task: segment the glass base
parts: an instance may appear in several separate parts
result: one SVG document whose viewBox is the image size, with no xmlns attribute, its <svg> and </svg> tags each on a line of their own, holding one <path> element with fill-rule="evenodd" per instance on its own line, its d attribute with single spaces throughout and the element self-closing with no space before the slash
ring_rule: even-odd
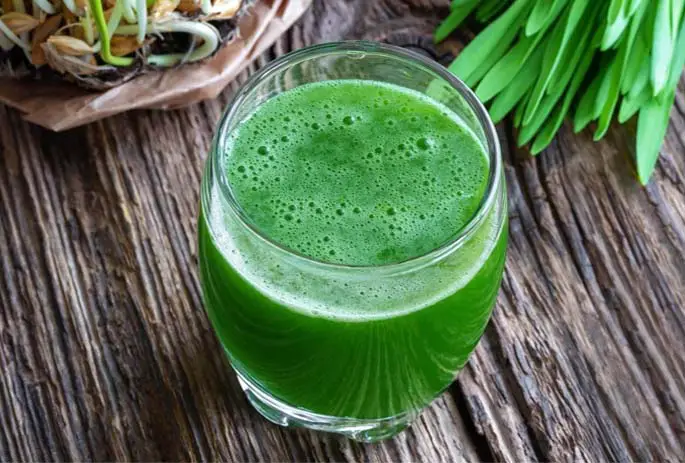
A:
<svg viewBox="0 0 685 463">
<path fill-rule="evenodd" d="M 236 371 L 239 382 L 249 401 L 260 414 L 268 420 L 278 425 L 286 427 L 301 427 L 320 431 L 337 433 L 360 442 L 370 443 L 389 438 L 401 432 L 408 427 L 417 414 L 413 412 L 381 419 L 359 419 L 321 415 L 290 406 L 268 394 L 250 380 L 243 375 Z"/>
</svg>

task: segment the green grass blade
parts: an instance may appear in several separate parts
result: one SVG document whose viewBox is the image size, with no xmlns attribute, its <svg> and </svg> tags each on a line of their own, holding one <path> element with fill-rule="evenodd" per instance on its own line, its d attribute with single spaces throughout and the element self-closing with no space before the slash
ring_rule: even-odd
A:
<svg viewBox="0 0 685 463">
<path fill-rule="evenodd" d="M 603 56 L 601 60 L 602 64 L 598 70 L 597 75 L 601 77 L 601 83 L 597 93 L 593 109 L 593 114 L 597 117 L 600 115 L 608 97 L 612 86 L 612 80 L 616 74 L 615 70 L 617 67 L 618 56 L 611 57 L 607 56 Z"/>
<path fill-rule="evenodd" d="M 672 30 L 670 0 L 653 0 L 658 2 L 654 26 L 651 76 L 654 95 L 658 95 L 665 88 L 670 71 L 670 64 L 673 54 L 675 44 Z"/>
<path fill-rule="evenodd" d="M 668 82 L 666 87 L 671 90 L 675 90 L 685 65 L 685 18 L 681 18 L 680 29 L 677 36 L 675 50 Z"/>
<path fill-rule="evenodd" d="M 598 95 L 598 100 L 603 102 L 599 119 L 598 127 L 594 137 L 595 142 L 604 137 L 607 132 L 616 109 L 621 91 L 621 83 L 628 70 L 629 64 L 634 55 L 633 50 L 646 8 L 645 3 L 636 13 L 627 34 L 620 43 L 619 53 L 617 55 L 608 72 L 609 78 L 603 82 Z"/>
<path fill-rule="evenodd" d="M 567 85 L 561 86 L 557 92 L 545 96 L 542 102 L 539 106 L 533 118 L 526 123 L 525 119 L 518 139 L 519 147 L 531 141 L 551 117 L 552 113 L 564 94 L 564 92 L 569 82 L 566 82 Z M 581 74 L 584 78 L 585 73 Z M 586 55 L 588 56 L 592 57 L 592 55 Z"/>
<path fill-rule="evenodd" d="M 471 0 L 470 3 L 464 2 L 464 6 L 452 10 L 449 16 L 439 25 L 434 34 L 434 42 L 439 43 L 445 39 L 468 17 L 478 4 L 478 0 Z"/>
<path fill-rule="evenodd" d="M 659 156 L 661 147 L 668 128 L 670 112 L 675 100 L 675 95 L 682 70 L 685 65 L 685 20 L 682 16 L 683 12 L 683 2 L 679 0 L 673 0 L 678 4 L 671 4 L 670 14 L 678 16 L 677 23 L 671 23 L 672 31 L 673 49 L 671 53 L 672 60 L 667 79 L 663 86 L 664 90 L 644 104 L 640 110 L 638 120 L 636 156 L 636 162 L 638 177 L 642 184 L 646 185 L 654 170 Z M 663 23 L 664 12 L 660 10 L 657 12 L 657 21 L 655 25 L 654 37 L 655 49 L 658 39 L 658 24 Z M 654 65 L 655 59 L 652 59 L 652 76 L 654 72 Z M 656 93 L 656 83 L 653 89 Z M 658 19 L 661 14 L 661 20 Z"/>
<path fill-rule="evenodd" d="M 581 99 L 575 113 L 574 120 L 574 131 L 577 133 L 581 131 L 593 120 L 597 118 L 594 109 L 594 105 L 598 91 L 602 81 L 602 76 L 597 75 L 593 80 Z"/>
<path fill-rule="evenodd" d="M 607 22 L 609 24 L 616 22 L 620 14 L 625 14 L 624 3 L 627 3 L 628 0 L 612 0 L 609 7 L 608 11 Z"/>
<path fill-rule="evenodd" d="M 645 105 L 649 102 L 652 97 L 651 89 L 646 85 L 640 93 L 635 96 L 626 96 L 622 101 L 618 116 L 618 121 L 622 124 L 631 118 Z"/>
<path fill-rule="evenodd" d="M 453 0 L 450 4 L 450 10 L 452 11 L 463 8 L 467 7 L 470 4 L 476 2 L 474 3 L 479 3 L 479 0 Z"/>
<path fill-rule="evenodd" d="M 560 93 L 566 88 L 572 77 L 577 71 L 576 65 L 582 61 L 583 55 L 588 54 L 594 57 L 595 51 L 601 39 L 601 31 L 597 30 L 593 33 L 593 25 L 602 20 L 601 16 L 597 16 L 598 10 L 595 4 L 590 6 L 586 18 L 588 25 L 577 29 L 570 42 L 576 45 L 569 48 L 567 57 L 564 58 L 564 66 L 557 67 L 557 70 L 550 80 L 547 90 L 547 94 Z"/>
<path fill-rule="evenodd" d="M 631 2 L 631 0 L 613 0 L 611 5 L 608 11 L 608 23 L 612 23 L 616 21 L 618 17 L 622 14 L 626 16 L 626 17 L 630 17 L 629 10 L 629 5 Z"/>
<path fill-rule="evenodd" d="M 647 3 L 651 1 L 652 0 L 631 0 L 627 3 L 628 9 L 628 16 L 632 16 L 632 15 L 643 3 Z"/>
<path fill-rule="evenodd" d="M 516 45 L 501 59 L 490 69 L 476 89 L 476 94 L 483 102 L 487 102 L 498 94 L 508 86 L 525 64 L 527 59 L 535 49 L 538 41 L 533 37 L 522 37 Z"/>
<path fill-rule="evenodd" d="M 530 151 L 533 156 L 537 156 L 541 152 L 548 147 L 551 142 L 563 123 L 565 113 L 563 112 L 563 108 L 560 106 L 555 109 L 553 117 L 549 119 L 541 131 L 536 137 L 530 149 Z"/>
<path fill-rule="evenodd" d="M 555 0 L 554 5 L 549 13 L 545 19 L 545 21 L 539 29 L 540 31 L 547 30 L 549 27 L 559 16 L 568 2 L 570 0 Z"/>
<path fill-rule="evenodd" d="M 482 79 L 488 72 L 502 57 L 506 52 L 506 50 L 510 45 L 505 43 L 499 45 L 498 48 L 494 49 L 490 55 L 482 62 L 480 66 L 473 71 L 464 81 L 471 89 L 475 88 Z"/>
<path fill-rule="evenodd" d="M 675 92 L 670 92 L 669 94 L 654 98 L 644 107 L 639 111 L 636 146 L 636 161 L 638 177 L 642 184 L 646 185 L 655 168 L 668 127 L 670 112 L 675 99 Z"/>
<path fill-rule="evenodd" d="M 470 88 L 475 88 L 483 78 L 502 58 L 510 46 L 510 42 L 503 42 L 497 46 L 481 65 L 466 79 L 464 81 Z"/>
<path fill-rule="evenodd" d="M 531 6 L 531 0 L 516 0 L 512 6 L 486 28 L 464 49 L 453 63 L 449 66 L 449 70 L 466 82 L 480 79 L 471 78 L 478 71 L 484 75 L 506 51 L 513 41 L 517 33 L 520 29 Z M 493 60 L 493 55 L 497 52 L 501 52 L 501 54 Z M 485 69 L 483 65 L 491 62 L 490 66 Z"/>
<path fill-rule="evenodd" d="M 616 60 L 616 56 L 611 57 L 611 54 L 600 55 L 599 66 L 594 74 L 599 78 L 601 82 L 597 91 L 597 95 L 595 95 L 595 103 L 592 109 L 594 117 L 598 118 L 601 113 L 609 91 L 609 82 L 611 79 L 611 69 L 613 68 L 613 64 Z"/>
<path fill-rule="evenodd" d="M 560 64 L 576 28 L 579 24 L 585 13 L 590 0 L 575 0 L 570 6 L 567 12 L 562 18 L 562 23 L 558 24 L 552 39 L 548 43 L 541 73 L 542 78 L 538 80 L 532 94 L 527 106 L 524 118 L 524 124 L 532 119 L 544 96 L 546 90 L 557 68 Z M 589 27 L 587 22 L 582 27 Z M 564 23 L 564 27 L 560 26 Z"/>
<path fill-rule="evenodd" d="M 531 36 L 541 30 L 544 25 L 548 15 L 551 13 L 555 3 L 555 0 L 537 0 L 535 5 L 530 14 L 526 23 L 525 32 L 525 36 Z"/>
<path fill-rule="evenodd" d="M 547 18 L 547 22 L 538 33 L 532 36 L 524 36 L 520 38 L 518 43 L 484 76 L 483 80 L 479 86 L 477 93 L 482 101 L 487 101 L 494 97 L 508 85 L 514 77 L 527 61 L 535 50 L 544 48 L 543 42 L 550 39 L 547 31 L 561 11 L 567 0 L 556 0 L 553 10 Z"/>
<path fill-rule="evenodd" d="M 594 44 L 594 40 L 591 27 L 581 29 L 577 29 L 576 33 L 572 40 L 572 42 L 578 45 L 568 50 L 573 53 L 566 62 L 565 66 L 566 70 L 559 80 L 555 81 L 554 91 L 549 91 L 539 106 L 533 118 L 526 122 L 525 119 L 519 138 L 519 143 L 524 144 L 529 142 L 547 121 L 558 102 L 561 100 L 567 87 L 578 79 L 577 73 L 582 72 L 580 78 L 582 84 L 582 79 L 587 71 L 587 66 L 584 64 L 592 61 L 595 54 L 587 52 L 588 44 Z M 594 50 L 594 46 L 590 49 Z M 550 86 L 549 90 L 553 88 Z"/>
<path fill-rule="evenodd" d="M 558 17 L 566 6 L 569 0 L 556 0 L 551 10 L 547 16 L 544 22 L 540 27 L 538 32 L 547 30 Z"/>
<path fill-rule="evenodd" d="M 594 136 L 594 140 L 598 141 L 604 137 L 609 127 L 618 102 L 620 93 L 621 71 L 622 56 L 618 55 L 611 67 L 607 72 L 608 78 L 603 81 L 598 96 L 598 101 L 604 101 L 600 108 L 600 112 L 598 126 Z"/>
<path fill-rule="evenodd" d="M 525 95 L 520 104 L 518 105 L 513 118 L 513 123 L 515 127 L 520 127 L 522 121 L 523 115 L 525 108 L 527 99 L 529 98 L 530 94 L 526 94 L 528 95 Z"/>
<path fill-rule="evenodd" d="M 495 99 L 491 105 L 489 112 L 493 122 L 497 123 L 501 121 L 507 114 L 511 112 L 516 105 L 532 87 L 539 73 L 542 56 L 542 52 L 539 48 L 522 69 L 517 74 L 513 80 Z"/>
<path fill-rule="evenodd" d="M 677 34 L 680 27 L 680 21 L 682 17 L 683 11 L 685 7 L 685 0 L 671 0 L 671 25 L 672 35 L 674 36 Z"/>
<path fill-rule="evenodd" d="M 628 93 L 628 97 L 635 98 L 639 94 L 646 88 L 653 94 L 650 84 L 650 76 L 651 64 L 650 60 L 645 60 L 642 64 L 639 72 L 632 87 L 631 88 Z"/>
<path fill-rule="evenodd" d="M 547 87 L 551 81 L 550 76 L 554 69 L 556 63 L 560 58 L 563 53 L 561 49 L 564 33 L 564 28 L 557 26 L 552 32 L 550 38 L 546 41 L 540 75 L 535 84 L 527 104 L 524 116 L 523 123 L 527 124 L 534 115 L 542 101 Z"/>
<path fill-rule="evenodd" d="M 638 82 L 638 78 L 648 80 L 649 72 L 649 52 L 648 47 L 644 39 L 644 35 L 639 32 L 648 26 L 649 16 L 647 13 L 648 5 L 646 2 L 640 4 L 631 19 L 631 23 L 628 37 L 630 49 L 624 57 L 625 62 L 622 73 L 621 88 L 621 95 L 627 95 L 633 87 Z M 640 75 L 641 72 L 645 72 L 645 76 Z M 646 82 L 640 84 L 645 86 Z"/>
<path fill-rule="evenodd" d="M 547 95 L 539 106 L 534 118 L 527 123 L 524 121 L 523 125 L 520 130 L 517 142 L 519 147 L 526 144 L 535 137 L 536 134 L 547 120 L 559 99 L 558 97 L 554 97 Z"/>
<path fill-rule="evenodd" d="M 584 80 L 593 60 L 593 54 L 585 53 L 583 57 L 565 95 L 562 103 L 555 108 L 553 116 L 549 118 L 545 125 L 536 138 L 531 149 L 532 155 L 537 155 L 550 144 L 552 140 L 561 127 L 574 99 Z"/>
<path fill-rule="evenodd" d="M 482 0 L 476 13 L 476 17 L 479 22 L 484 23 L 488 22 L 496 15 L 497 15 L 506 4 L 507 3 L 500 0 Z"/>
<path fill-rule="evenodd" d="M 626 16 L 622 9 L 619 15 L 614 22 L 608 24 L 604 36 L 602 40 L 601 49 L 603 51 L 610 49 L 618 43 L 622 37 L 626 29 L 630 22 L 630 18 Z"/>
<path fill-rule="evenodd" d="M 621 83 L 621 94 L 626 95 L 633 87 L 643 69 L 645 73 L 645 84 L 649 77 L 649 62 L 648 49 L 646 48 L 641 40 L 636 40 L 632 50 L 626 70 Z"/>
</svg>

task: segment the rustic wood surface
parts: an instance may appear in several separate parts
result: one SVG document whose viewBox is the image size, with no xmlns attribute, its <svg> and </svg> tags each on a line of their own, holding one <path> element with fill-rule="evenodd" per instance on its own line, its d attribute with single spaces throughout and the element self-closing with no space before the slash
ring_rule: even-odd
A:
<svg viewBox="0 0 685 463">
<path fill-rule="evenodd" d="M 362 445 L 333 436 L 272 426 L 247 406 L 200 305 L 195 234 L 200 175 L 215 124 L 231 93 L 260 65 L 289 50 L 312 43 L 347 38 L 376 39 L 414 48 L 447 62 L 456 39 L 438 52 L 431 45 L 430 32 L 448 10 L 446 0 L 317 0 L 298 24 L 217 100 L 174 112 L 133 112 L 58 135 L 24 123 L 16 112 L 0 105 L 0 460 L 254 460 L 287 461 L 332 460 L 397 461 L 672 460 L 685 460 L 685 92 L 678 96 L 663 156 L 652 183 L 644 189 L 635 182 L 630 161 L 631 137 L 623 128 L 614 128 L 604 143 L 592 144 L 590 132 L 575 137 L 567 127 L 545 153 L 536 159 L 515 148 L 508 126 L 501 126 L 511 207 L 510 243 L 507 270 L 496 312 L 485 336 L 457 383 L 425 412 L 412 428 L 394 439 L 377 445 Z"/>
</svg>

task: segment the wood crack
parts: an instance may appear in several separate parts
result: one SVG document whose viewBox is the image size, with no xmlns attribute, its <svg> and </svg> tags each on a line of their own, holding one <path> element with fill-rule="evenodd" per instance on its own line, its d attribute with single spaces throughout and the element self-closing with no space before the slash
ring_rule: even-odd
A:
<svg viewBox="0 0 685 463">
<path fill-rule="evenodd" d="M 487 462 L 496 461 L 488 445 L 488 440 L 482 432 L 477 430 L 473 417 L 470 410 L 463 390 L 458 381 L 450 387 L 450 394 L 454 401 L 460 416 L 464 422 L 466 431 L 474 443 L 477 454 L 480 461 Z"/>
</svg>

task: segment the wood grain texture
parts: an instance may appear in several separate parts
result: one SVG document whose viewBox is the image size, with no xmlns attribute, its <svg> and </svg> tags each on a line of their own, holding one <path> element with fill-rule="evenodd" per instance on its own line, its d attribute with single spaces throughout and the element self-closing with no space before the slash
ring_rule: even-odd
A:
<svg viewBox="0 0 685 463">
<path fill-rule="evenodd" d="M 203 312 L 197 274 L 195 234 L 199 181 L 214 127 L 232 92 L 258 67 L 288 50 L 316 42 L 352 38 L 377 39 L 420 50 L 445 63 L 459 47 L 458 37 L 437 51 L 431 45 L 430 32 L 447 11 L 446 0 L 317 0 L 303 19 L 217 100 L 173 112 L 133 112 L 58 135 L 23 123 L 16 112 L 0 106 L 0 461 L 56 460 L 413 461 L 683 460 L 685 456 L 685 92 L 679 93 L 662 159 L 651 184 L 644 189 L 635 182 L 630 160 L 631 136 L 624 128 L 614 127 L 605 141 L 594 145 L 588 132 L 576 137 L 565 127 L 550 148 L 536 159 L 515 148 L 509 126 L 500 127 L 510 199 L 510 243 L 507 270 L 495 315 L 486 334 L 457 383 L 434 403 L 406 433 L 379 445 L 361 445 L 334 436 L 275 427 L 258 416 L 246 403 Z"/>
</svg>

